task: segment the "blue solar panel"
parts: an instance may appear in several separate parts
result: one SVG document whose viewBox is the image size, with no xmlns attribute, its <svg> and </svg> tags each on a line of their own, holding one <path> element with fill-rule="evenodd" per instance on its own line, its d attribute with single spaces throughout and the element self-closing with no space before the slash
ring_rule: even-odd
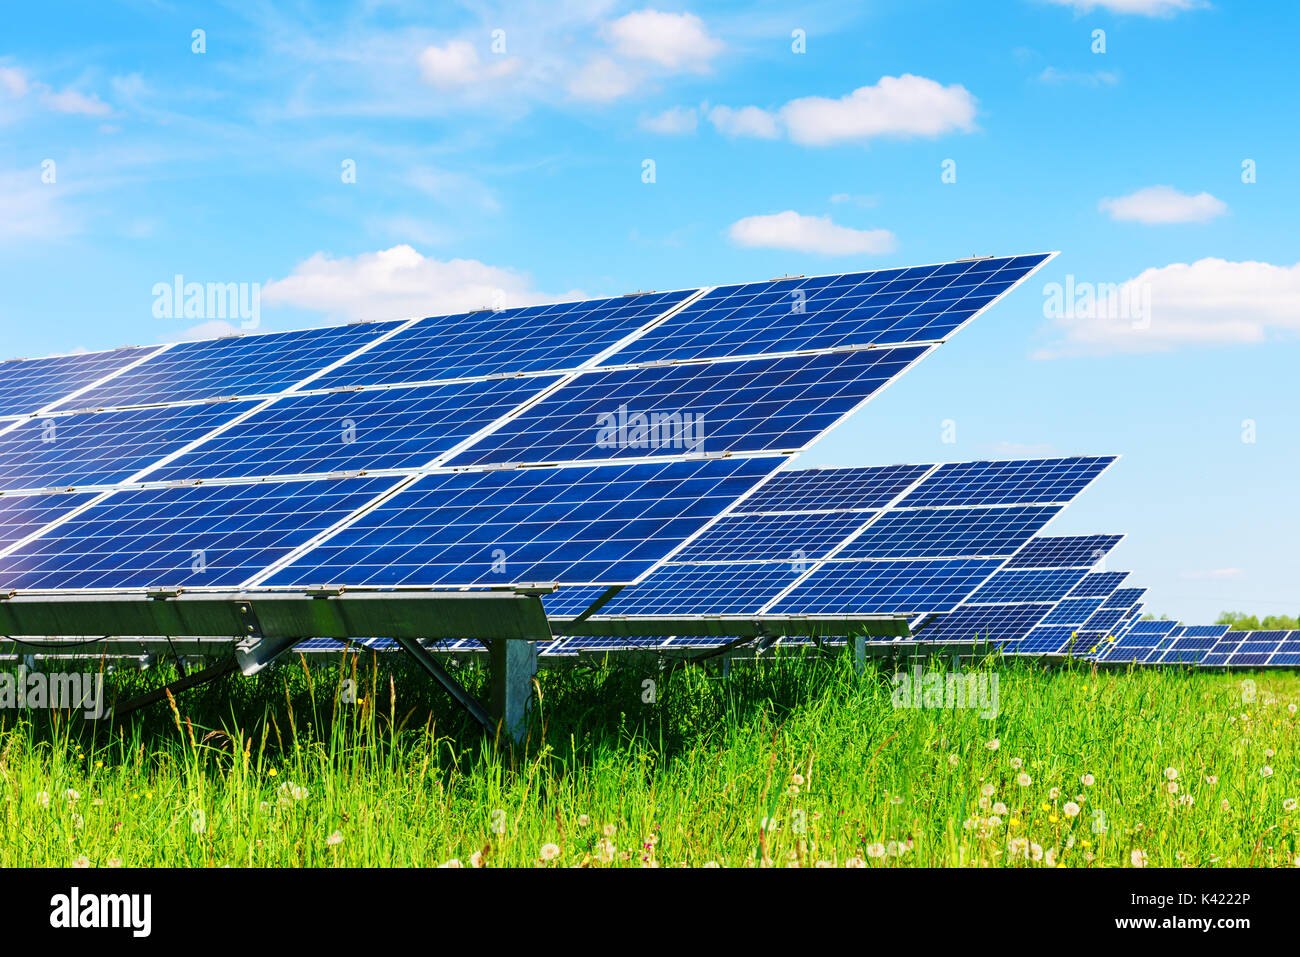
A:
<svg viewBox="0 0 1300 957">
<path fill-rule="evenodd" d="M 1005 653 L 1019 655 L 1055 655 L 1062 654 L 1072 646 L 1075 629 L 1072 625 L 1039 624 L 1031 629 L 1021 641 L 1010 644 L 1004 649 Z"/>
<path fill-rule="evenodd" d="M 1043 507 L 895 510 L 885 512 L 858 537 L 837 554 L 837 558 L 928 558 L 970 556 L 1010 556 L 1059 512 L 1059 506 Z"/>
<path fill-rule="evenodd" d="M 859 512 L 829 512 L 810 514 L 742 515 L 724 517 L 674 556 L 673 562 L 742 561 L 774 561 L 807 565 L 809 561 L 820 559 L 868 520 L 873 513 Z"/>
<path fill-rule="evenodd" d="M 777 594 L 796 580 L 799 574 L 788 562 L 737 562 L 712 564 L 668 564 L 657 569 L 635 586 L 625 589 L 599 611 L 598 616 L 688 615 L 756 614 Z"/>
<path fill-rule="evenodd" d="M 773 613 L 804 614 L 926 614 L 950 611 L 1002 564 L 1000 560 L 958 560 L 929 561 L 831 561 L 819 567 L 772 608 Z"/>
<path fill-rule="evenodd" d="M 421 468 L 557 380 L 553 377 L 524 377 L 433 386 L 286 396 L 148 477 L 152 480 L 173 480 L 279 476 L 364 470 Z"/>
<path fill-rule="evenodd" d="M 1045 260 L 1046 256 L 1035 255 L 811 278 L 800 278 L 719 287 L 617 353 L 609 363 L 628 363 L 749 355 L 878 344 L 943 340 Z"/>
<path fill-rule="evenodd" d="M 1133 608 L 1141 599 L 1146 590 L 1145 588 L 1120 588 L 1111 594 L 1101 606 L 1105 609 L 1119 609 L 1126 611 Z"/>
<path fill-rule="evenodd" d="M 1286 630 L 1256 630 L 1242 633 L 1242 640 L 1236 651 L 1231 654 L 1226 663 L 1230 666 L 1243 666 L 1258 667 L 1266 665 L 1290 632 Z"/>
<path fill-rule="evenodd" d="M 156 351 L 149 348 L 125 348 L 107 352 L 88 353 L 37 359 L 16 359 L 0 362 L 0 416 L 17 416 L 37 413 L 106 376 Z"/>
<path fill-rule="evenodd" d="M 1079 629 L 1095 613 L 1099 610 L 1104 600 L 1101 596 L 1094 598 L 1066 598 L 1059 602 L 1053 610 L 1045 618 L 1043 623 L 1050 625 L 1067 625 Z"/>
<path fill-rule="evenodd" d="M 1169 620 L 1140 620 L 1133 623 L 1128 633 L 1134 636 L 1153 636 L 1157 638 L 1162 638 L 1170 635 L 1179 628 L 1178 622 Z"/>
<path fill-rule="evenodd" d="M 0 560 L 0 587 L 20 589 L 131 589 L 153 587 L 234 587 L 327 528 L 392 484 L 392 479 L 372 479 L 167 487 L 119 491 Z"/>
<path fill-rule="evenodd" d="M 781 464 L 779 459 L 754 458 L 613 466 L 437 473 L 424 476 L 267 580 L 268 585 L 343 584 L 361 586 L 419 585 L 424 586 L 530 583 L 613 584 L 632 582 Z"/>
<path fill-rule="evenodd" d="M 1127 576 L 1127 572 L 1114 571 L 1116 572 L 1097 572 L 1088 574 L 1070 593 L 1068 597 L 1075 598 L 1094 597 L 1109 598 Z"/>
<path fill-rule="evenodd" d="M 95 494 L 44 494 L 46 495 L 0 496 L 0 551 L 8 548 L 22 539 L 94 499 Z"/>
<path fill-rule="evenodd" d="M 292 332 L 262 334 L 180 343 L 91 391 L 61 404 L 62 409 L 84 409 L 166 403 L 236 396 L 263 396 L 278 393 L 348 355 L 391 330 L 393 323 L 340 326 Z"/>
<path fill-rule="evenodd" d="M 900 507 L 928 507 L 958 505 L 999 505 L 1056 502 L 1064 503 L 1073 499 L 1114 460 L 1113 456 L 1007 461 L 978 461 L 943 465 L 899 502 Z"/>
<path fill-rule="evenodd" d="M 1228 634 L 1229 626 L 1225 625 L 1190 625 L 1183 628 L 1182 637 L 1209 638 L 1220 638 Z"/>
<path fill-rule="evenodd" d="M 663 637 L 601 636 L 579 636 L 566 638 L 562 647 L 565 653 L 595 653 L 615 651 L 651 650 L 659 646 L 663 641 Z"/>
<path fill-rule="evenodd" d="M 1016 642 L 1024 638 L 1052 607 L 1050 603 L 1032 604 L 1009 604 L 980 606 L 964 605 L 951 613 L 939 616 L 935 621 L 914 632 L 913 637 L 923 641 L 957 641 Z"/>
<path fill-rule="evenodd" d="M 574 618 L 586 611 L 591 605 L 609 590 L 604 586 L 561 587 L 556 592 L 542 596 L 543 606 L 549 618 Z"/>
<path fill-rule="evenodd" d="M 126 481 L 136 473 L 245 411 L 251 404 L 244 402 L 217 403 L 55 416 L 33 419 L 0 437 L 0 489 L 9 490 L 109 484 Z"/>
<path fill-rule="evenodd" d="M 1081 635 L 1096 632 L 1102 633 L 1112 631 L 1123 619 L 1124 609 L 1108 609 L 1103 606 L 1089 618 L 1079 630 Z"/>
<path fill-rule="evenodd" d="M 666 455 L 802 449 L 924 354 L 923 347 L 718 363 L 704 363 L 585 373 L 449 462 L 452 466 L 601 460 Z"/>
<path fill-rule="evenodd" d="M 1009 570 L 1005 567 L 998 572 L 967 599 L 967 604 L 993 604 L 1035 602 L 1057 603 L 1079 582 L 1086 573 L 1083 569 L 1057 569 Z"/>
<path fill-rule="evenodd" d="M 1204 656 L 1217 642 L 1218 638 L 1194 637 L 1174 637 L 1168 646 L 1161 652 L 1159 662 L 1167 664 L 1195 664 L 1200 662 Z"/>
<path fill-rule="evenodd" d="M 1007 562 L 1005 568 L 1087 568 L 1094 565 L 1119 543 L 1123 535 L 1080 535 L 1076 536 L 1040 536 L 1031 540 Z"/>
<path fill-rule="evenodd" d="M 892 465 L 880 467 L 852 468 L 819 468 L 786 470 L 778 473 L 752 496 L 739 504 L 735 511 L 739 514 L 808 511 L 873 510 L 883 508 L 919 479 L 931 467 L 926 465 Z"/>
<path fill-rule="evenodd" d="M 497 310 L 485 309 L 474 312 L 426 318 L 321 379 L 322 388 L 388 384 L 401 384 L 529 371 L 556 371 L 576 368 L 694 293 L 687 290 Z"/>
<path fill-rule="evenodd" d="M 1278 666 L 1291 667 L 1300 666 L 1300 631 L 1294 630 L 1288 632 L 1287 637 L 1279 643 L 1277 649 L 1269 661 L 1269 666 Z"/>
</svg>

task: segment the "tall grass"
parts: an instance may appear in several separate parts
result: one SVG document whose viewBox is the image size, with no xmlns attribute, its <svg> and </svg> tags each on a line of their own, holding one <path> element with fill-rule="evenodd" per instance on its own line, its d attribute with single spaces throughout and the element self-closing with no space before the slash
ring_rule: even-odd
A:
<svg viewBox="0 0 1300 957">
<path fill-rule="evenodd" d="M 1169 671 L 1097 672 L 1081 667 L 1047 672 L 1027 663 L 990 662 L 982 667 L 999 675 L 999 714 L 989 721 L 973 709 L 895 709 L 886 669 L 856 674 L 843 658 L 738 664 L 728 676 L 698 667 L 661 672 L 651 664 L 578 667 L 539 674 L 533 724 L 525 745 L 481 734 L 427 679 L 390 656 L 378 661 L 341 657 L 332 667 L 283 667 L 253 679 L 233 677 L 104 728 L 56 713 L 0 714 L 0 865 L 253 866 L 527 865 L 650 866 L 974 866 L 1291 865 L 1300 856 L 1297 761 L 1299 681 L 1294 675 Z M 117 694 L 130 695 L 173 676 L 159 670 L 109 676 Z M 458 675 L 473 692 L 485 694 L 485 672 L 465 667 Z"/>
</svg>

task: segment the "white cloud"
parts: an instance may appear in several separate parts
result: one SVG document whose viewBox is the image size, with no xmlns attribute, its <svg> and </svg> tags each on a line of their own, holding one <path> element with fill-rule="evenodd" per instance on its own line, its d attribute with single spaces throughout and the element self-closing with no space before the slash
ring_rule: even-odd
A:
<svg viewBox="0 0 1300 957">
<path fill-rule="evenodd" d="M 1181 11 L 1196 9 L 1208 6 L 1203 0 L 1046 0 L 1057 5 L 1072 6 L 1077 12 L 1084 13 L 1090 12 L 1094 9 L 1101 8 L 1114 13 L 1153 16 L 1169 16 Z"/>
<path fill-rule="evenodd" d="M 1188 346 L 1217 346 L 1259 343 L 1300 335 L 1300 263 L 1285 267 L 1257 261 L 1234 262 L 1210 257 L 1190 264 L 1180 263 L 1145 270 L 1099 300 L 1095 308 L 1052 320 L 1064 338 L 1055 346 L 1037 352 L 1035 358 L 1163 351 Z M 1149 300 L 1148 318 L 1139 321 L 1111 316 L 1123 314 L 1111 304 Z"/>
<path fill-rule="evenodd" d="M 389 249 L 347 257 L 332 258 L 321 252 L 302 262 L 287 277 L 267 283 L 261 291 L 264 305 L 282 305 L 318 311 L 335 318 L 382 320 L 455 313 L 491 306 L 515 307 L 562 298 L 581 298 L 576 290 L 559 297 L 545 295 L 533 288 L 528 278 L 512 270 L 465 259 L 440 260 L 424 256 L 408 245 L 399 245 Z"/>
<path fill-rule="evenodd" d="M 590 60 L 587 64 L 571 77 L 567 86 L 568 93 L 575 99 L 592 102 L 609 102 L 630 93 L 636 87 L 636 80 L 629 71 L 608 56 L 597 56 Z"/>
<path fill-rule="evenodd" d="M 41 169 L 34 167 L 27 169 L 0 171 L 0 209 L 4 209 L 4 215 L 0 217 L 0 243 L 54 240 L 79 232 L 82 226 L 77 218 L 69 215 L 66 206 L 66 198 L 74 189 L 58 184 L 46 184 L 41 181 Z"/>
<path fill-rule="evenodd" d="M 1102 199 L 1098 207 L 1109 214 L 1113 220 L 1137 222 L 1150 225 L 1163 224 L 1205 222 L 1226 212 L 1227 204 L 1205 191 L 1195 195 L 1183 193 L 1169 186 L 1159 185 L 1141 189 L 1124 197 Z"/>
<path fill-rule="evenodd" d="M 829 217 L 807 216 L 788 210 L 777 214 L 746 217 L 731 225 L 728 232 L 731 239 L 740 246 L 780 249 L 834 256 L 891 252 L 896 246 L 895 236 L 887 230 L 860 230 L 835 224 Z"/>
<path fill-rule="evenodd" d="M 722 51 L 723 43 L 710 35 L 700 17 L 690 13 L 675 14 L 646 9 L 630 13 L 606 25 L 602 32 L 612 43 L 616 52 L 627 58 L 648 60 L 670 70 L 702 73 L 709 71 L 709 61 Z"/>
<path fill-rule="evenodd" d="M 968 132 L 974 130 L 975 98 L 960 84 L 943 85 L 925 77 L 906 74 L 898 77 L 883 76 L 875 86 L 864 86 L 841 98 L 807 97 L 790 101 L 781 110 L 781 116 L 792 142 L 819 146 L 884 136 L 899 137 L 932 137 L 955 131 Z"/>
<path fill-rule="evenodd" d="M 1038 79 L 1042 82 L 1055 85 L 1066 84 L 1076 84 L 1093 87 L 1115 85 L 1120 80 L 1117 74 L 1109 71 L 1079 72 L 1068 72 L 1049 65 L 1038 75 Z"/>
<path fill-rule="evenodd" d="M 69 89 L 57 93 L 51 90 L 43 93 L 41 97 L 42 102 L 53 111 L 68 114 L 99 116 L 106 115 L 112 112 L 111 107 L 93 94 L 88 96 L 74 90 Z"/>
<path fill-rule="evenodd" d="M 716 106 L 708 114 L 710 121 L 718 131 L 728 136 L 772 139 L 780 137 L 780 127 L 776 116 L 756 106 L 747 106 L 736 110 L 726 106 Z"/>
<path fill-rule="evenodd" d="M 643 116 L 639 121 L 639 126 L 647 131 L 664 135 L 682 135 L 695 132 L 698 124 L 698 113 L 695 108 L 687 107 L 674 107 L 652 116 Z"/>
<path fill-rule="evenodd" d="M 419 66 L 422 79 L 433 86 L 442 89 L 453 89 L 474 86 L 509 75 L 518 69 L 520 62 L 517 58 L 494 55 L 491 63 L 485 66 L 475 46 L 467 40 L 450 40 L 441 47 L 433 45 L 427 47 L 419 54 Z"/>
<path fill-rule="evenodd" d="M 407 174 L 407 180 L 413 188 L 446 205 L 455 206 L 471 206 L 486 212 L 500 212 L 501 204 L 495 192 L 479 180 L 464 174 L 432 167 L 416 167 Z"/>
<path fill-rule="evenodd" d="M 25 96 L 28 90 L 28 82 L 25 74 L 21 69 L 14 67 L 0 67 L 0 88 L 4 89 L 9 95 L 18 98 Z"/>
<path fill-rule="evenodd" d="M 179 331 L 162 334 L 157 338 L 162 342 L 184 342 L 213 339 L 242 333 L 241 328 L 223 319 L 213 319 Z"/>
<path fill-rule="evenodd" d="M 710 119 L 724 134 L 736 136 L 777 137 L 782 129 L 792 142 L 810 146 L 829 146 L 845 142 L 864 141 L 879 137 L 934 137 L 953 132 L 969 132 L 975 129 L 975 99 L 960 83 L 945 86 L 933 80 L 909 74 L 897 77 L 885 76 L 875 85 L 861 87 L 838 99 L 814 96 L 795 99 L 773 112 L 753 106 L 736 109 L 719 105 L 710 114 Z"/>
</svg>

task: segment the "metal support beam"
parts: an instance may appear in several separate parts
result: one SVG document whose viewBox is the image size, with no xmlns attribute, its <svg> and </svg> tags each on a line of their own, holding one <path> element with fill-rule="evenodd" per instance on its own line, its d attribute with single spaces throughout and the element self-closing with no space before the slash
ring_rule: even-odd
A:
<svg viewBox="0 0 1300 957">
<path fill-rule="evenodd" d="M 416 640 L 404 637 L 394 639 L 411 658 L 443 687 L 485 730 L 492 731 L 494 724 L 491 717 L 478 700 L 468 693 L 442 665 Z"/>
<path fill-rule="evenodd" d="M 210 667 L 201 671 L 192 673 L 158 689 L 136 696 L 116 705 L 105 713 L 100 720 L 107 720 L 121 717 L 139 709 L 164 700 L 169 692 L 174 696 L 188 689 L 214 681 L 238 670 L 238 666 L 235 657 L 229 657 Z"/>
<path fill-rule="evenodd" d="M 852 655 L 854 672 L 861 675 L 865 669 L 866 661 L 866 639 L 861 634 L 850 638 L 848 642 Z"/>
<path fill-rule="evenodd" d="M 521 741 L 526 733 L 529 714 L 532 702 L 532 683 L 538 671 L 537 646 L 535 642 L 500 638 L 489 642 L 492 717 L 499 722 L 507 734 L 516 741 Z"/>
<path fill-rule="evenodd" d="M 723 616 L 651 616 L 641 617 L 596 615 L 590 618 L 556 622 L 555 631 L 572 636 L 624 637 L 674 636 L 718 636 L 763 637 L 775 635 L 814 636 L 857 634 L 873 638 L 907 638 L 909 634 L 906 617 L 874 615 L 815 615 L 799 616 L 777 615 Z"/>
</svg>

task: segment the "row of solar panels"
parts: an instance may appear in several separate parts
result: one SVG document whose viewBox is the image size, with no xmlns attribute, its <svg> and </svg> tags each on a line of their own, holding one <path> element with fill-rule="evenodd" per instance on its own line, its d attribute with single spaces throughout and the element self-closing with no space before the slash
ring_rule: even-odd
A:
<svg viewBox="0 0 1300 957">
<path fill-rule="evenodd" d="M 328 585 L 437 588 L 550 582 L 609 586 L 634 582 L 697 533 L 1048 257 L 1028 256 L 600 300 L 384 324 L 266 335 L 0 365 L 0 414 L 19 416 L 0 428 L 0 588 L 27 591 L 276 588 Z"/>
</svg>

